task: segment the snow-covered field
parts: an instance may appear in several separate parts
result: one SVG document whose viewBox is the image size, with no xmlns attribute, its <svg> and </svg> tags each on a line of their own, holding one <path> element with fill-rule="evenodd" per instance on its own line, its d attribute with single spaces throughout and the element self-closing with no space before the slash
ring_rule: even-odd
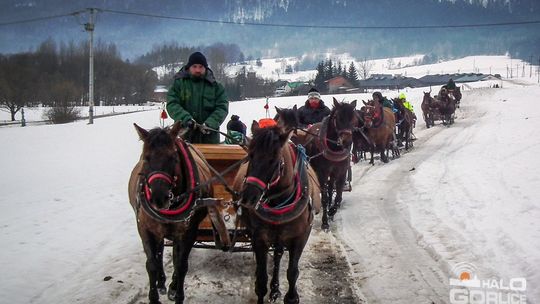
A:
<svg viewBox="0 0 540 304">
<path fill-rule="evenodd" d="M 159 108 L 159 105 L 145 105 L 135 106 L 94 106 L 94 115 L 97 116 L 110 114 L 114 114 L 131 112 L 142 111 L 146 111 Z M 27 122 L 48 120 L 47 119 L 44 114 L 50 108 L 44 107 L 33 107 L 29 108 L 24 108 L 25 119 Z M 0 110 L 0 123 L 11 122 L 11 116 L 9 112 L 4 110 Z M 88 107 L 78 107 L 80 111 L 80 116 L 88 116 Z M 22 117 L 21 111 L 16 113 L 15 118 L 18 121 L 20 121 Z"/>
<path fill-rule="evenodd" d="M 449 278 L 456 278 L 455 265 L 462 262 L 473 263 L 478 278 L 500 280 L 507 286 L 510 279 L 522 277 L 527 279 L 526 294 L 529 303 L 540 303 L 540 205 L 537 198 L 540 193 L 540 162 L 536 154 L 540 141 L 536 127 L 540 127 L 540 108 L 535 104 L 540 97 L 540 87 L 526 78 L 519 81 L 503 81 L 503 89 L 486 89 L 479 83 L 466 90 L 454 125 L 449 128 L 439 125 L 426 130 L 421 118 L 415 131 L 417 138 L 414 149 L 389 163 L 370 166 L 363 162 L 354 166 L 353 192 L 344 195 L 344 202 L 329 233 L 315 229 L 302 259 L 299 286 L 302 303 L 449 303 Z M 136 231 L 134 215 L 127 200 L 127 182 L 132 167 L 138 159 L 141 147 L 132 123 L 148 128 L 159 126 L 159 110 L 98 119 L 92 126 L 83 121 L 62 125 L 45 125 L 22 128 L 0 128 L 1 207 L 0 222 L 0 298 L 2 303 L 147 303 L 147 279 L 144 254 Z M 254 259 L 252 254 L 231 254 L 212 251 L 193 250 L 187 282 L 187 303 L 252 303 L 254 299 Z M 230 114 L 235 113 L 246 123 L 265 116 L 264 99 L 230 103 Z M 271 116 L 275 113 L 272 106 L 286 107 L 303 104 L 304 97 L 270 98 Z M 426 87 L 406 91 L 419 115 L 421 93 Z M 371 94 L 336 95 L 339 101 L 366 100 Z M 391 98 L 398 92 L 383 92 Z M 331 106 L 331 96 L 322 97 Z M 282 291 L 286 286 L 286 279 L 282 278 Z"/>
<path fill-rule="evenodd" d="M 537 66 L 532 67 L 527 63 L 517 59 L 513 59 L 508 56 L 472 56 L 425 65 L 417 65 L 424 55 L 412 55 L 412 56 L 381 59 L 366 59 L 364 64 L 369 67 L 369 74 L 384 74 L 401 75 L 419 78 L 426 75 L 461 73 L 470 73 L 499 74 L 504 77 L 525 78 L 530 82 L 537 81 Z M 271 58 L 261 59 L 262 66 L 258 66 L 255 60 L 248 61 L 244 64 L 229 65 L 226 69 L 226 73 L 233 78 L 244 66 L 247 71 L 254 71 L 258 77 L 276 80 L 301 81 L 309 81 L 314 79 L 316 75 L 315 65 L 311 70 L 296 71 L 295 66 L 310 55 L 306 55 L 299 57 Z M 357 71 L 365 59 L 353 57 L 349 54 L 344 54 L 326 54 L 310 56 L 314 58 L 321 58 L 332 59 L 334 63 L 341 61 L 344 67 L 349 67 L 350 63 L 354 61 Z M 174 65 L 166 65 L 154 68 L 160 77 L 174 70 L 179 70 L 179 64 Z M 291 73 L 285 73 L 287 66 L 291 66 L 295 70 Z"/>
</svg>

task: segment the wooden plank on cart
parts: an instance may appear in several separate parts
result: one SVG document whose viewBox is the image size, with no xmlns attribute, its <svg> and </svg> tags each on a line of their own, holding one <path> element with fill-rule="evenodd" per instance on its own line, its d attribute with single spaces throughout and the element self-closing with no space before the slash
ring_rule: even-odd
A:
<svg viewBox="0 0 540 304">
<path fill-rule="evenodd" d="M 241 147 L 237 145 L 215 144 L 193 144 L 204 156 L 207 162 L 218 172 L 222 172 L 230 166 L 247 156 L 247 152 Z M 230 231 L 234 231 L 236 222 L 236 212 L 232 202 L 232 195 L 226 190 L 225 186 L 216 180 L 212 185 L 215 198 L 221 202 L 216 207 L 219 216 L 221 216 L 226 227 Z M 202 242 L 211 243 L 215 241 L 215 232 L 212 226 L 212 221 L 208 215 L 199 226 L 199 233 L 197 237 L 197 242 Z M 234 170 L 223 177 L 229 186 L 232 186 L 235 177 L 237 172 Z M 250 240 L 242 237 L 236 240 L 240 242 L 246 242 Z M 204 248 L 209 248 L 205 246 Z"/>
</svg>

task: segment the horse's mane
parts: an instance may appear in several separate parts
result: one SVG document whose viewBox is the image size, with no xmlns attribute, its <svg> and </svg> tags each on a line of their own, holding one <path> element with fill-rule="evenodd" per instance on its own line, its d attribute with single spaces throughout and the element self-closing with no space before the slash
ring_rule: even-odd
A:
<svg viewBox="0 0 540 304">
<path fill-rule="evenodd" d="M 249 145 L 249 151 L 256 153 L 261 153 L 266 154 L 272 156 L 276 154 L 279 149 L 281 149 L 280 141 L 279 134 L 280 136 L 279 128 L 276 126 L 273 127 L 261 128 L 257 130 L 253 133 L 253 137 Z"/>
<path fill-rule="evenodd" d="M 156 149 L 160 148 L 169 147 L 174 144 L 173 138 L 170 136 L 166 129 L 162 129 L 162 128 L 157 127 L 152 129 L 148 132 L 148 135 L 145 142 L 148 146 L 149 149 Z"/>
</svg>

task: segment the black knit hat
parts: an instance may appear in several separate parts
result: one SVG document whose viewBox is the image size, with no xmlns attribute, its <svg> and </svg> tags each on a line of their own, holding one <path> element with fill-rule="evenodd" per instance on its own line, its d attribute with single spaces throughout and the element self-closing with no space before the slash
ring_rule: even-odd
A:
<svg viewBox="0 0 540 304">
<path fill-rule="evenodd" d="M 208 66 L 206 58 L 202 53 L 198 52 L 195 52 L 189 56 L 188 62 L 186 66 L 188 68 L 194 64 L 200 64 L 204 66 L 206 68 L 208 68 Z"/>
<path fill-rule="evenodd" d="M 227 129 L 230 131 L 236 131 L 242 133 L 244 133 L 244 125 L 238 120 L 231 120 L 227 125 Z"/>
<path fill-rule="evenodd" d="M 308 92 L 308 94 L 312 92 L 319 92 L 320 93 L 316 88 L 312 87 Z"/>
</svg>

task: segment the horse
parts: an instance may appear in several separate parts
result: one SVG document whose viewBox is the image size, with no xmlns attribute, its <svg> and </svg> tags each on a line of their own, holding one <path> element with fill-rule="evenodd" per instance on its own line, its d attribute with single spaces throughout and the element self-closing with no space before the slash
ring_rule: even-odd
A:
<svg viewBox="0 0 540 304">
<path fill-rule="evenodd" d="M 324 118 L 322 122 L 313 125 L 307 131 L 309 132 L 305 142 L 307 154 L 311 157 L 310 163 L 317 174 L 319 182 L 321 188 L 323 212 L 321 229 L 325 230 L 329 230 L 328 216 L 332 217 L 340 206 L 342 201 L 342 195 L 348 170 L 350 165 L 350 160 L 351 148 L 353 140 L 353 132 L 358 126 L 359 122 L 359 118 L 355 111 L 356 103 L 356 99 L 350 103 L 340 103 L 334 97 L 333 101 L 334 103 L 330 115 Z M 332 200 L 334 189 L 336 193 L 333 205 Z"/>
<path fill-rule="evenodd" d="M 434 126 L 435 116 L 438 115 L 439 102 L 434 98 L 430 95 L 431 91 L 427 92 L 424 92 L 424 95 L 421 107 L 423 113 L 423 117 L 426 124 L 426 128 L 431 128 L 429 127 Z"/>
<path fill-rule="evenodd" d="M 291 108 L 281 108 L 275 107 L 277 113 L 274 119 L 276 120 L 277 124 L 282 130 L 286 131 L 293 130 L 290 140 L 294 143 L 303 145 L 305 147 L 318 137 L 322 123 L 316 123 L 306 128 L 302 128 L 299 123 L 297 106 L 296 105 Z"/>
<path fill-rule="evenodd" d="M 394 131 L 395 125 L 395 116 L 392 110 L 386 107 L 383 107 L 379 101 L 371 100 L 364 103 L 365 107 L 363 107 L 363 114 L 367 131 L 367 136 L 371 144 L 371 157 L 370 164 L 374 166 L 374 152 L 378 151 L 380 153 L 381 159 L 384 163 L 388 163 L 389 159 L 386 150 L 391 149 L 394 157 L 399 157 L 399 150 L 396 145 L 395 140 L 395 135 Z"/>
<path fill-rule="evenodd" d="M 443 122 L 443 124 L 448 126 L 454 123 L 454 115 L 456 108 L 456 103 L 455 99 L 451 96 L 449 94 L 447 90 L 445 89 L 441 89 L 441 91 L 437 98 L 439 102 L 439 111 L 441 115 Z"/>
<path fill-rule="evenodd" d="M 159 294 L 168 294 L 169 299 L 178 304 L 184 302 L 184 282 L 188 267 L 188 258 L 195 241 L 199 224 L 207 214 L 207 209 L 197 207 L 195 198 L 212 196 L 212 190 L 208 187 L 202 187 L 197 191 L 193 191 L 196 184 L 205 183 L 210 177 L 210 171 L 194 148 L 176 136 L 182 131 L 182 126 L 179 121 L 170 128 L 155 128 L 149 131 L 134 124 L 139 137 L 143 142 L 143 150 L 139 160 L 132 171 L 130 176 L 128 189 L 130 203 L 135 213 L 138 230 L 146 256 L 146 267 L 149 279 L 149 299 L 151 304 L 159 304 Z M 165 286 L 166 276 L 163 267 L 163 251 L 165 238 L 173 241 L 173 259 L 174 271 L 168 292 Z"/>
<path fill-rule="evenodd" d="M 450 90 L 449 93 L 454 97 L 456 105 L 456 108 L 459 108 L 460 106 L 460 102 L 462 98 L 461 88 L 458 86 L 457 85 L 455 90 Z"/>
<path fill-rule="evenodd" d="M 237 214 L 241 217 L 242 222 L 246 225 L 256 259 L 256 272 L 255 291 L 257 295 L 259 304 L 264 303 L 264 299 L 268 291 L 267 256 L 270 247 L 274 247 L 274 262 L 273 275 L 270 286 L 270 301 L 275 302 L 281 295 L 279 288 L 279 269 L 282 256 L 285 248 L 289 250 L 289 261 L 287 273 L 289 287 L 284 299 L 284 303 L 299 303 L 299 297 L 296 287 L 296 282 L 299 274 L 298 263 L 301 255 L 310 235 L 314 214 L 320 207 L 320 191 L 315 179 L 309 177 L 309 163 L 302 146 L 296 146 L 288 141 L 292 130 L 286 131 L 277 126 L 273 126 L 262 128 L 254 121 L 251 128 L 253 136 L 248 148 L 248 162 L 242 166 L 238 171 L 233 184 L 233 189 L 239 193 Z"/>
<path fill-rule="evenodd" d="M 399 98 L 393 99 L 393 101 L 400 113 L 401 121 L 399 121 L 397 126 L 398 130 L 397 135 L 398 145 L 399 147 L 404 139 L 405 141 L 405 150 L 409 150 L 409 146 L 413 145 L 411 138 L 415 122 L 414 115 L 409 109 L 405 108 L 403 101 Z"/>
</svg>

